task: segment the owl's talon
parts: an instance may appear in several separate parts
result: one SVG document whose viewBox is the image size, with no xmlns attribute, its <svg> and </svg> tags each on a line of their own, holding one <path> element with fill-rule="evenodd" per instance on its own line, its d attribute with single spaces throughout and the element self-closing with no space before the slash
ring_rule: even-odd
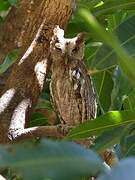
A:
<svg viewBox="0 0 135 180">
<path fill-rule="evenodd" d="M 66 136 L 69 132 L 73 127 L 74 126 L 63 125 L 65 124 L 61 124 L 59 125 L 58 126 L 58 131 L 65 136 L 65 134 Z"/>
</svg>

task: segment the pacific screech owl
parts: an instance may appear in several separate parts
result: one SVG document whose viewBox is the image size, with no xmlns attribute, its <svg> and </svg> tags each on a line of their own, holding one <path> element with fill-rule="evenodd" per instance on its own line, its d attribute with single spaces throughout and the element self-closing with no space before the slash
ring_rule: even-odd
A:
<svg viewBox="0 0 135 180">
<path fill-rule="evenodd" d="M 59 114 L 62 121 L 61 123 L 65 124 L 69 126 L 74 126 L 89 119 L 95 118 L 96 114 L 96 99 L 92 81 L 90 77 L 87 72 L 86 68 L 83 61 L 84 51 L 84 45 L 85 47 L 84 41 L 83 34 L 78 34 L 75 38 L 69 39 L 64 38 L 64 31 L 57 26 L 54 30 L 54 35 L 52 39 L 50 47 L 52 63 L 51 68 L 52 72 L 50 88 L 51 93 L 54 105 L 56 110 Z"/>
</svg>

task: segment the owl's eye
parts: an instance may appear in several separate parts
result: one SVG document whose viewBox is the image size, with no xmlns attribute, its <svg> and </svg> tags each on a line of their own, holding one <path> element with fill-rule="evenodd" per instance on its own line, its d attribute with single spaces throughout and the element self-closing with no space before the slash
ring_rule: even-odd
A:
<svg viewBox="0 0 135 180">
<path fill-rule="evenodd" d="M 79 49 L 80 48 L 76 46 L 72 51 L 73 52 L 77 52 Z"/>
<path fill-rule="evenodd" d="M 55 47 L 55 49 L 61 51 L 61 48 L 59 47 Z"/>
<path fill-rule="evenodd" d="M 61 51 L 61 47 L 59 43 L 56 43 L 55 45 L 55 49 L 59 51 Z"/>
</svg>

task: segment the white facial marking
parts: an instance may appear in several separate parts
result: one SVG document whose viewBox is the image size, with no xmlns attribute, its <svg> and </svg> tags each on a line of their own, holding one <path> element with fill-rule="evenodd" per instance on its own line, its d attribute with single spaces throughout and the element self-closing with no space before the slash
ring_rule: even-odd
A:
<svg viewBox="0 0 135 180">
<path fill-rule="evenodd" d="M 64 36 L 64 30 L 59 28 L 59 26 L 56 26 L 56 28 L 54 28 L 54 37 L 52 37 L 52 41 L 54 41 L 54 38 L 57 37 L 58 39 L 58 43 L 55 44 L 56 49 L 57 48 L 60 48 L 63 54 L 65 53 L 65 48 L 66 48 L 65 44 L 66 44 Z"/>
<path fill-rule="evenodd" d="M 52 39 L 53 42 L 55 36 L 56 37 L 58 38 L 58 43 L 55 44 L 56 47 L 61 49 L 63 54 L 65 53 L 69 53 L 67 54 L 70 55 L 72 54 L 72 50 L 75 48 L 76 42 L 78 38 L 79 37 L 75 37 L 70 39 L 64 38 L 64 30 L 59 28 L 59 26 L 57 26 L 54 30 L 54 37 Z"/>
</svg>

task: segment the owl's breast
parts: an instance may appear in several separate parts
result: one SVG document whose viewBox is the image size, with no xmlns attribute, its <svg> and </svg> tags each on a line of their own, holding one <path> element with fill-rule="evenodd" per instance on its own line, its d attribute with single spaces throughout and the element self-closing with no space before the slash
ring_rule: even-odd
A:
<svg viewBox="0 0 135 180">
<path fill-rule="evenodd" d="M 85 66 L 81 66 L 80 61 L 75 63 L 69 63 L 66 69 L 57 72 L 57 73 L 53 72 L 52 77 L 51 88 L 51 92 L 53 100 L 56 110 L 59 114 L 61 118 L 63 123 L 72 126 L 70 125 L 74 126 L 86 120 L 94 117 L 96 112 L 96 108 L 95 106 L 96 102 L 92 85 L 90 78 L 87 74 L 87 71 L 85 70 Z"/>
</svg>

